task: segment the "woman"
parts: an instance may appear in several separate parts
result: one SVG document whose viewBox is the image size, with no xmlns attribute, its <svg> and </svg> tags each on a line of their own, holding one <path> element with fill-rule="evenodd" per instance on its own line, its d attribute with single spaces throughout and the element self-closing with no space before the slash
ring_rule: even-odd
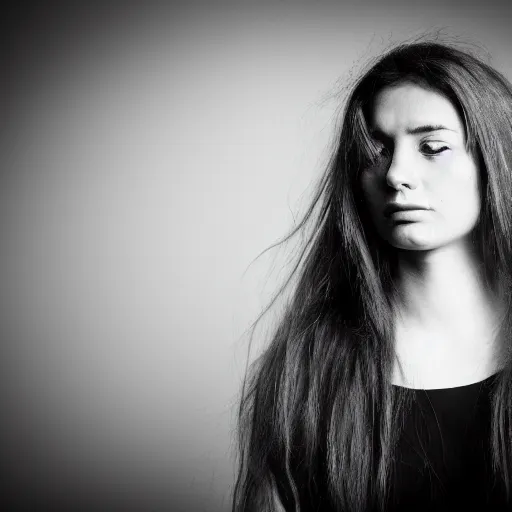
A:
<svg viewBox="0 0 512 512">
<path fill-rule="evenodd" d="M 312 234 L 293 273 L 299 278 L 269 347 L 255 364 L 240 407 L 240 468 L 233 501 L 233 511 L 277 511 L 458 510 L 465 505 L 486 510 L 512 510 L 512 366 L 511 358 L 512 196 L 512 85 L 499 73 L 470 54 L 448 45 L 426 42 L 400 45 L 383 56 L 357 81 L 347 101 L 336 151 L 310 208 L 290 237 L 312 220 L 314 208 L 321 207 Z"/>
</svg>

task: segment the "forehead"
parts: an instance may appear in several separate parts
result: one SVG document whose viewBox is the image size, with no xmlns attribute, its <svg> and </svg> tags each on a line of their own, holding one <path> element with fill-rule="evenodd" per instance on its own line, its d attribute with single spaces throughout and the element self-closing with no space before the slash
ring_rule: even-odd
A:
<svg viewBox="0 0 512 512">
<path fill-rule="evenodd" d="M 415 84 L 407 83 L 387 87 L 378 93 L 374 101 L 371 123 L 372 128 L 391 135 L 405 131 L 419 126 L 432 125 L 442 125 L 459 133 L 463 134 L 463 124 L 454 106 L 444 95 Z"/>
</svg>

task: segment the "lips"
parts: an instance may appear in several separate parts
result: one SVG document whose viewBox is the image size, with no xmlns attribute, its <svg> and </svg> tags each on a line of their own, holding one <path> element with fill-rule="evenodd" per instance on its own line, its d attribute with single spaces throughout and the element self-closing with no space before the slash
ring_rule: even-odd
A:
<svg viewBox="0 0 512 512">
<path fill-rule="evenodd" d="M 388 203 L 384 209 L 384 213 L 385 217 L 390 217 L 394 213 L 399 211 L 420 210 L 429 210 L 425 206 L 417 204 Z"/>
</svg>

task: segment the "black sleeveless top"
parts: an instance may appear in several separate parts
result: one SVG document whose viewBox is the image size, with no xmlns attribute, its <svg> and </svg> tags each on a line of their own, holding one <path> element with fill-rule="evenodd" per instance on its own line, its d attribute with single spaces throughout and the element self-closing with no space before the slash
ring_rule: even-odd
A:
<svg viewBox="0 0 512 512">
<path fill-rule="evenodd" d="M 394 462 L 395 474 L 390 511 L 430 511 L 459 510 L 512 511 L 512 504 L 506 505 L 503 487 L 492 476 L 489 442 L 491 414 L 490 390 L 495 374 L 483 381 L 459 387 L 427 390 L 400 388 L 403 392 L 412 394 L 413 408 L 405 421 L 404 430 L 400 437 Z"/>
</svg>

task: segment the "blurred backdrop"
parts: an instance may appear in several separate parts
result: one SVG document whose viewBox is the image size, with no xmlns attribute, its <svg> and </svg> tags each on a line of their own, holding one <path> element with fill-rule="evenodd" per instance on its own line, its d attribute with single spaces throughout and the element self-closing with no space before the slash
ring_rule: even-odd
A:
<svg viewBox="0 0 512 512">
<path fill-rule="evenodd" d="M 437 30 L 478 47 L 491 63 L 512 78 L 510 8 L 493 1 L 469 3 L 353 1 L 349 2 L 243 1 L 196 2 L 19 2 L 2 17 L 2 40 L 0 221 L 0 362 L 0 440 L 3 495 L 14 510 L 161 510 L 218 512 L 228 510 L 235 473 L 234 434 L 237 402 L 248 353 L 246 331 L 276 287 L 286 255 L 253 259 L 293 226 L 327 160 L 344 87 L 361 66 L 392 43 Z M 266 343 L 262 337 L 249 357 L 253 357 Z"/>
</svg>

